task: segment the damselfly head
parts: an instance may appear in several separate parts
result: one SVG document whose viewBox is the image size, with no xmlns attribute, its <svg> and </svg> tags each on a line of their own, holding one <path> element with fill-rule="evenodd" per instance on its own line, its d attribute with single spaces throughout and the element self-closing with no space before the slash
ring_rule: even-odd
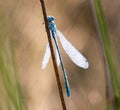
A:
<svg viewBox="0 0 120 110">
<path fill-rule="evenodd" d="M 53 20 L 56 19 L 52 16 L 47 16 L 48 23 L 49 22 L 55 21 Z"/>
</svg>

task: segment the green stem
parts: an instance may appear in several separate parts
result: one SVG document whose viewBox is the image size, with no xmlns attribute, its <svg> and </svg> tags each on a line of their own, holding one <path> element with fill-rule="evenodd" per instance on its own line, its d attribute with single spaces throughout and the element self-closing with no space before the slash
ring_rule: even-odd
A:
<svg viewBox="0 0 120 110">
<path fill-rule="evenodd" d="M 101 37 L 105 53 L 106 59 L 110 74 L 111 77 L 109 78 L 111 78 L 113 90 L 115 98 L 114 101 L 115 99 L 115 105 L 117 110 L 120 110 L 120 85 L 119 85 L 120 83 L 118 77 L 118 70 L 117 70 L 114 58 L 113 49 L 112 50 L 111 40 L 110 38 L 108 29 L 106 21 L 102 7 L 101 0 L 94 0 L 95 7 L 97 16 L 98 23 L 101 35 Z"/>
</svg>

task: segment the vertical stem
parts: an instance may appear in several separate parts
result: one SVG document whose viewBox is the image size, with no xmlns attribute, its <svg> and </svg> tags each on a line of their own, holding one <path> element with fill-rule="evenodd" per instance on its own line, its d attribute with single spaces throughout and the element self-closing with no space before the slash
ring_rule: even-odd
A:
<svg viewBox="0 0 120 110">
<path fill-rule="evenodd" d="M 109 103 L 110 105 L 110 109 L 112 110 L 116 110 L 114 97 L 115 97 L 113 93 L 113 90 L 111 80 L 110 73 L 108 65 L 106 56 L 105 51 L 103 44 L 102 37 L 101 39 L 102 36 L 99 24 L 97 17 L 95 6 L 94 0 L 90 0 L 91 7 L 94 20 L 97 33 L 98 33 L 98 38 L 100 46 L 101 52 L 103 56 L 105 70 L 106 82 L 106 86 L 107 90 L 106 90 L 107 104 Z"/>
<path fill-rule="evenodd" d="M 48 25 L 47 15 L 45 5 L 44 0 L 40 0 L 42 8 L 44 20 L 45 22 L 45 26 L 47 34 L 50 47 L 51 54 L 54 68 L 55 72 L 56 79 L 59 91 L 59 93 L 60 97 L 63 110 L 67 110 L 66 107 L 66 106 L 65 102 L 62 88 L 61 84 L 58 70 L 56 61 L 53 47 L 50 33 Z"/>
</svg>

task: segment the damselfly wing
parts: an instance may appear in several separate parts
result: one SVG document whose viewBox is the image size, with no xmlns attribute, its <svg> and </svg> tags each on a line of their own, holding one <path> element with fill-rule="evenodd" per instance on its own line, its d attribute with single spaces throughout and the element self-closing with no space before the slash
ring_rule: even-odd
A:
<svg viewBox="0 0 120 110">
<path fill-rule="evenodd" d="M 72 45 L 64 36 L 59 30 L 57 30 L 57 34 L 59 38 L 63 48 L 67 54 L 73 62 L 74 63 L 78 66 L 82 68 L 87 69 L 89 66 L 89 64 L 86 58 Z"/>
<path fill-rule="evenodd" d="M 87 69 L 89 67 L 89 63 L 87 59 L 72 45 L 64 36 L 58 29 L 56 32 L 56 33 L 59 38 L 63 48 L 72 61 L 74 63 L 78 66 L 84 69 Z M 42 68 L 44 69 L 47 65 L 49 61 L 51 53 L 50 52 L 50 48 L 48 43 L 47 45 L 44 57 L 42 63 Z M 57 50 L 56 48 L 57 63 L 58 67 L 60 63 L 60 61 Z"/>
<path fill-rule="evenodd" d="M 46 47 L 46 49 L 44 57 L 42 63 L 42 69 L 45 69 L 49 61 L 51 55 L 49 43 L 48 43 Z M 61 65 L 60 64 L 60 61 L 57 49 L 56 48 L 56 52 L 57 62 L 57 66 Z"/>
</svg>

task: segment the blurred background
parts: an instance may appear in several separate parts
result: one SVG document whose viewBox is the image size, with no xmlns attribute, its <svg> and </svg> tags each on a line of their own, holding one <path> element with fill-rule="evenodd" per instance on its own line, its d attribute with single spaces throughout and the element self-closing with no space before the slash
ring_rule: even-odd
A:
<svg viewBox="0 0 120 110">
<path fill-rule="evenodd" d="M 44 70 L 41 68 L 42 60 L 43 59 L 47 43 L 48 43 L 42 12 L 41 5 L 39 0 L 0 0 L 0 19 L 1 27 L 0 27 L 2 34 L 5 43 L 5 47 L 9 58 L 11 58 L 9 55 L 9 50 L 12 41 L 12 46 L 14 46 L 15 62 L 14 66 L 17 66 L 18 80 L 20 83 L 21 90 L 23 95 L 23 99 L 27 110 L 62 110 L 61 104 L 58 92 L 54 70 L 51 57 L 47 66 Z M 105 70 L 103 58 L 100 48 L 98 37 L 91 9 L 90 0 L 45 0 L 46 6 L 47 14 L 55 17 L 55 22 L 59 30 L 65 35 L 66 39 L 72 43 L 88 60 L 90 64 L 89 69 L 85 70 L 73 64 L 63 49 L 59 41 L 62 56 L 67 73 L 69 81 L 71 88 L 71 96 L 69 99 L 67 96 L 64 83 L 63 75 L 60 67 L 58 67 L 62 84 L 65 99 L 68 110 L 106 110 L 106 87 Z M 120 8 L 120 0 L 102 0 L 102 4 L 104 11 L 106 19 L 114 53 L 116 65 L 120 72 L 120 59 L 120 48 L 119 50 L 120 44 L 119 42 L 120 38 L 120 16 L 119 12 Z M 0 110 L 7 110 L 5 104 L 6 94 L 2 83 L 1 84 L 0 97 Z M 2 82 L 2 78 L 1 76 L 0 82 Z M 3 49 L 2 45 L 0 49 Z M 12 76 L 11 72 L 9 76 Z M 4 60 L 8 63 L 9 61 Z"/>
</svg>

